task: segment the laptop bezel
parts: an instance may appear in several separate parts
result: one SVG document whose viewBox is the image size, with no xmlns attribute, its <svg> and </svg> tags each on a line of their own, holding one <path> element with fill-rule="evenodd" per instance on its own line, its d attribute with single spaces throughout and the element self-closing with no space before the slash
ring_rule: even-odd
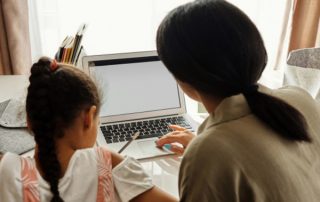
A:
<svg viewBox="0 0 320 202">
<path fill-rule="evenodd" d="M 165 109 L 154 111 L 144 112 L 129 114 L 120 115 L 106 116 L 100 116 L 101 123 L 105 124 L 109 123 L 129 121 L 143 119 L 150 119 L 163 116 L 181 115 L 186 113 L 186 107 L 185 103 L 184 94 L 180 87 L 179 87 L 177 83 L 177 88 L 178 90 L 180 107 L 171 109 Z M 121 59 L 138 58 L 142 58 L 153 57 L 158 56 L 156 51 L 143 51 L 141 52 L 119 53 L 113 54 L 93 55 L 89 56 L 85 56 L 82 58 L 83 68 L 86 73 L 95 81 L 95 78 L 93 72 L 91 69 L 90 63 L 94 61 L 99 61 L 110 60 Z"/>
</svg>

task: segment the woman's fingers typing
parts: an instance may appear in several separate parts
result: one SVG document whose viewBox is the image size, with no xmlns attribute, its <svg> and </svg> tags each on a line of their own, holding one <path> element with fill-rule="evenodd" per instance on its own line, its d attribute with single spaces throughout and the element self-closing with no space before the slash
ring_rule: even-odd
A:
<svg viewBox="0 0 320 202">
<path fill-rule="evenodd" d="M 184 128 L 178 125 L 169 125 L 168 127 L 175 131 L 184 131 L 187 129 L 185 128 Z"/>
<path fill-rule="evenodd" d="M 182 134 L 178 134 L 174 132 L 167 134 L 162 137 L 158 140 L 156 142 L 157 146 L 161 147 L 165 144 L 168 144 L 176 142 L 182 144 L 184 147 L 185 145 L 185 141 Z"/>
<path fill-rule="evenodd" d="M 169 144 L 171 145 L 169 150 L 170 150 L 178 154 L 183 154 L 184 150 L 188 145 L 189 143 L 195 136 L 193 133 L 182 127 L 177 125 L 170 125 L 169 127 L 174 131 L 167 134 L 162 137 L 158 140 L 157 139 L 156 143 L 158 147 L 162 147 L 167 144 Z M 180 146 L 173 143 L 178 143 L 182 145 L 183 146 Z"/>
<path fill-rule="evenodd" d="M 178 145 L 172 144 L 171 147 L 171 151 L 177 154 L 182 155 L 183 154 L 185 149 L 182 147 Z"/>
</svg>

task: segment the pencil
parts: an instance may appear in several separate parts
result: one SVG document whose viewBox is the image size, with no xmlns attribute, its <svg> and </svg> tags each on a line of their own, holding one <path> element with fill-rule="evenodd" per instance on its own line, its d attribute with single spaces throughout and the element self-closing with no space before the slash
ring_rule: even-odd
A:
<svg viewBox="0 0 320 202">
<path fill-rule="evenodd" d="M 140 133 L 141 132 L 136 132 L 132 137 L 132 139 L 127 142 L 118 152 L 119 154 L 123 151 L 124 151 L 125 148 L 128 147 L 131 142 L 137 138 L 138 138 L 138 137 Z"/>
</svg>

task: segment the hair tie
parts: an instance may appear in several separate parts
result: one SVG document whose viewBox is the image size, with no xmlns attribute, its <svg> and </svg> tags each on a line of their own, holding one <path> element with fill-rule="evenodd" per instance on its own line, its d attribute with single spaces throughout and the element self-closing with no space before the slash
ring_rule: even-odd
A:
<svg viewBox="0 0 320 202">
<path fill-rule="evenodd" d="M 53 72 L 57 70 L 58 66 L 58 64 L 56 60 L 55 59 L 51 61 L 50 68 L 51 72 Z"/>
<path fill-rule="evenodd" d="M 248 95 L 256 93 L 258 90 L 258 85 L 256 84 L 255 84 L 245 87 L 243 91 L 242 92 L 243 94 Z"/>
</svg>

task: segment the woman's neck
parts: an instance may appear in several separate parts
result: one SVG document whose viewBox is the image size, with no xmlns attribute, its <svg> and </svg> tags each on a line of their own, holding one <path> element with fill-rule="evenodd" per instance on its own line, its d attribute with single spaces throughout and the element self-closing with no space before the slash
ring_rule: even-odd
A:
<svg viewBox="0 0 320 202">
<path fill-rule="evenodd" d="M 199 96 L 201 101 L 208 113 L 214 113 L 215 109 L 216 109 L 223 99 L 224 98 L 217 98 L 207 94 L 203 93 L 199 93 Z"/>
</svg>

